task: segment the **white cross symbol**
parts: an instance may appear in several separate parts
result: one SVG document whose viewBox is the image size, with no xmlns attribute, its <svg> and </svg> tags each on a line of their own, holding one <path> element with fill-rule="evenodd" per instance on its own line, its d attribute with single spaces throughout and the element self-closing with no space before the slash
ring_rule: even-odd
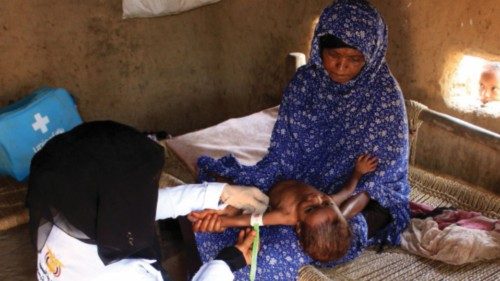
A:
<svg viewBox="0 0 500 281">
<path fill-rule="evenodd" d="M 48 117 L 47 116 L 43 116 L 43 118 L 40 113 L 36 113 L 34 116 L 34 117 L 36 121 L 32 124 L 33 130 L 38 131 L 36 130 L 41 130 L 42 133 L 46 133 L 48 130 L 47 125 L 50 121 Z"/>
</svg>

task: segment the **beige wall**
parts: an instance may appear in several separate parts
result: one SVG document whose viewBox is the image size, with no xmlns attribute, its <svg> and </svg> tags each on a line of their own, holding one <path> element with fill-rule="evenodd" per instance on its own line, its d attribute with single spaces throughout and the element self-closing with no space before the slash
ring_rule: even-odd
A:
<svg viewBox="0 0 500 281">
<path fill-rule="evenodd" d="M 500 122 L 494 118 L 461 113 L 446 106 L 443 99 L 447 94 L 447 84 L 453 71 L 464 54 L 481 56 L 488 59 L 500 61 L 500 41 L 498 36 L 500 32 L 500 2 L 496 0 L 483 0 L 479 1 L 469 0 L 420 0 L 416 1 L 408 0 L 393 0 L 387 1 L 378 0 L 372 1 L 379 8 L 390 28 L 390 46 L 388 58 L 392 71 L 398 79 L 406 96 L 425 103 L 434 109 L 456 116 L 496 132 L 500 132 Z"/>
<path fill-rule="evenodd" d="M 148 19 L 121 20 L 121 0 L 44 0 L 22 1 L 0 0 L 0 106 L 25 95 L 37 87 L 47 85 L 67 88 L 77 97 L 81 114 L 85 120 L 112 119 L 130 124 L 144 130 L 165 130 L 177 134 L 214 124 L 229 117 L 240 116 L 278 103 L 283 84 L 285 55 L 291 51 L 308 52 L 313 22 L 330 0 L 227 0 L 179 15 Z M 498 38 L 500 23 L 498 0 L 373 0 L 374 5 L 378 7 L 390 27 L 390 41 L 388 61 L 406 96 L 424 103 L 433 108 L 476 123 L 495 131 L 500 132 L 500 122 L 495 119 L 463 114 L 447 108 L 443 100 L 446 90 L 443 86 L 460 53 L 465 51 L 499 60 L 500 42 Z M 473 148 L 465 142 L 457 146 L 449 142 L 451 137 L 424 126 L 419 141 L 417 162 L 421 165 L 459 176 L 469 181 L 494 188 L 500 186 L 499 154 L 481 147 Z M 475 165 L 480 162 L 485 166 L 480 170 Z M 469 152 L 462 152 L 464 146 Z"/>
<path fill-rule="evenodd" d="M 85 120 L 112 119 L 130 124 L 145 130 L 165 130 L 176 134 L 213 124 L 230 116 L 239 116 L 278 103 L 282 84 L 275 82 L 284 80 L 284 58 L 290 50 L 304 49 L 309 43 L 308 35 L 313 20 L 328 1 L 250 0 L 227 0 L 179 15 L 148 19 L 121 20 L 121 0 L 89 0 L 85 1 L 67 0 L 21 1 L 0 0 L 0 106 L 25 95 L 36 88 L 45 85 L 67 88 L 77 97 L 81 114 Z"/>
</svg>

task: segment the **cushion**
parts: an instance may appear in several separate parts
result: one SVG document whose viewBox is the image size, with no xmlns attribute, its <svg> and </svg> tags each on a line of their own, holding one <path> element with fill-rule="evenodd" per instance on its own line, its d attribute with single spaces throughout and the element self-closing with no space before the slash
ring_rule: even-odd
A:
<svg viewBox="0 0 500 281">
<path fill-rule="evenodd" d="M 122 9 L 123 7 L 123 18 L 135 18 L 154 17 L 159 16 L 176 14 L 187 11 L 206 5 L 218 2 L 221 0 L 123 0 Z"/>
</svg>

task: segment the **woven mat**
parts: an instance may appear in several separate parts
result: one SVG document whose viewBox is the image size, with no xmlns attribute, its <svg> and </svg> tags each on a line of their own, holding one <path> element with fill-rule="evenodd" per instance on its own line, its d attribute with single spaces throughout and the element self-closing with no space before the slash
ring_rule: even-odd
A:
<svg viewBox="0 0 500 281">
<path fill-rule="evenodd" d="M 192 183 L 197 182 L 193 175 L 187 167 L 175 154 L 171 149 L 167 146 L 165 141 L 158 142 L 164 147 L 165 151 L 165 159 L 164 172 L 174 176 L 180 180 L 185 183 Z"/>
<path fill-rule="evenodd" d="M 437 207 L 448 206 L 453 206 L 463 210 L 478 211 L 487 216 L 493 218 L 500 219 L 500 196 L 479 187 L 471 187 L 470 185 L 460 182 L 455 179 L 437 175 L 415 167 L 410 167 L 409 181 L 412 188 L 410 197 L 412 201 L 424 203 Z"/>
<path fill-rule="evenodd" d="M 8 229 L 27 222 L 28 220 L 28 213 L 25 207 L 25 200 L 27 189 L 26 184 L 20 183 L 10 178 L 6 177 L 0 177 L 0 231 Z"/>
<path fill-rule="evenodd" d="M 301 269 L 299 273 L 299 280 L 318 281 L 335 280 L 345 281 L 372 280 L 455 280 L 499 280 L 500 272 L 500 262 L 478 263 L 455 266 L 409 254 L 398 248 L 386 249 L 382 254 L 377 254 L 375 250 L 369 249 L 367 250 L 353 262 L 338 267 L 334 269 L 317 269 L 311 266 L 306 266 Z"/>
<path fill-rule="evenodd" d="M 299 272 L 299 280 L 305 281 L 346 280 L 450 280 L 500 280 L 500 260 L 455 266 L 413 255 L 399 248 L 390 248 L 378 255 L 374 249 L 368 249 L 359 257 L 351 262 L 335 268 L 323 269 L 318 269 L 311 266 L 305 266 Z M 454 180 L 432 174 L 417 168 L 411 167 L 409 180 L 412 187 L 411 196 L 412 201 L 420 202 L 435 206 L 454 206 L 462 209 L 479 211 L 492 218 L 500 218 L 500 197 L 491 193 L 479 191 Z"/>
</svg>

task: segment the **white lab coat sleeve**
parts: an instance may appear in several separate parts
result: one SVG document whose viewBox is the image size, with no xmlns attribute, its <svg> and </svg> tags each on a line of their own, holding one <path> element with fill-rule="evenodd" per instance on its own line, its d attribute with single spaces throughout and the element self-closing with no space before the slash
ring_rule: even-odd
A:
<svg viewBox="0 0 500 281">
<path fill-rule="evenodd" d="M 234 280 L 234 276 L 226 262 L 219 260 L 213 260 L 209 262 L 204 264 L 198 271 L 193 278 L 192 281 L 230 281 Z"/>
<path fill-rule="evenodd" d="M 225 183 L 208 183 L 207 182 L 200 184 L 193 184 L 181 185 L 176 187 L 160 188 L 158 198 L 156 212 L 156 220 L 159 220 L 169 218 L 174 218 L 186 215 L 192 211 L 207 209 L 218 209 L 222 208 L 219 204 L 220 199 Z"/>
</svg>

